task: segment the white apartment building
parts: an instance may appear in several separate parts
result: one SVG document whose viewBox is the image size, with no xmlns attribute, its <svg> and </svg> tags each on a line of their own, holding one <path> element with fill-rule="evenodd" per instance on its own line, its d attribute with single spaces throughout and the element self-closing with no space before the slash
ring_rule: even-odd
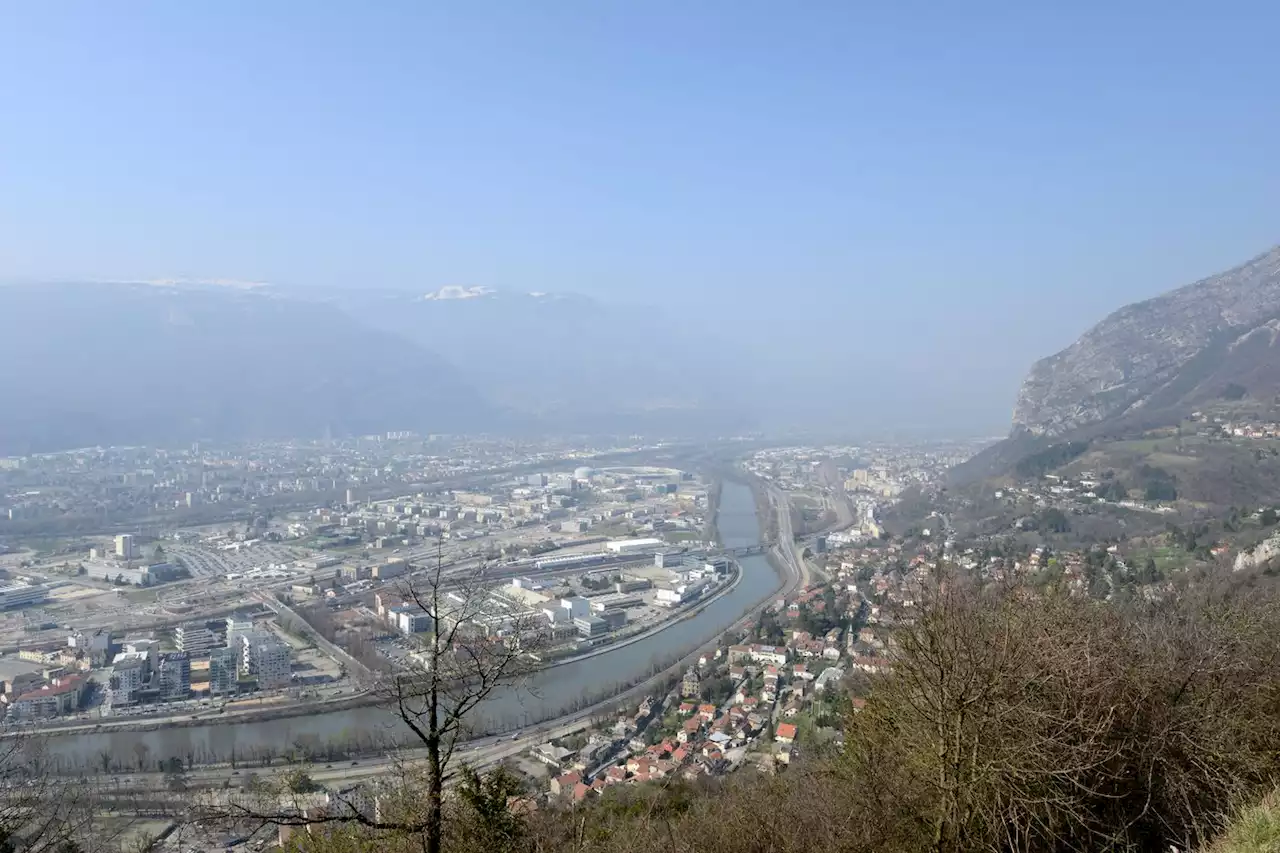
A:
<svg viewBox="0 0 1280 853">
<path fill-rule="evenodd" d="M 202 623 L 188 623 L 179 626 L 175 631 L 174 638 L 178 649 L 190 656 L 203 656 L 221 644 L 215 633 Z"/>
<path fill-rule="evenodd" d="M 108 688 L 108 701 L 111 708 L 135 705 L 139 700 L 139 694 L 147 680 L 147 660 L 141 656 L 132 656 L 116 662 L 113 666 Z"/>
<path fill-rule="evenodd" d="M 241 636 L 243 647 L 242 668 L 245 673 L 255 678 L 261 689 L 272 689 L 287 686 L 291 680 L 291 648 L 273 635 L 263 632 L 255 632 Z"/>
<path fill-rule="evenodd" d="M 130 534 L 120 534 L 115 537 L 115 556 L 125 560 L 130 560 L 137 556 L 137 550 L 134 537 Z"/>
<path fill-rule="evenodd" d="M 240 611 L 236 611 L 225 618 L 226 630 L 226 645 L 234 648 L 240 646 L 239 639 L 243 636 L 254 632 L 253 618 L 248 614 Z"/>
<path fill-rule="evenodd" d="M 24 606 L 45 600 L 47 590 L 45 586 L 37 584 L 19 584 L 0 586 L 0 609 Z"/>
</svg>

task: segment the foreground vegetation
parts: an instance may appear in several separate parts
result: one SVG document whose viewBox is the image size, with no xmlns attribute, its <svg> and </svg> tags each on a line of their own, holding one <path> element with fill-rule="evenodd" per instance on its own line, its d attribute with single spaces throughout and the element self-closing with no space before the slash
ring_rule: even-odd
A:
<svg viewBox="0 0 1280 853">
<path fill-rule="evenodd" d="M 1212 847 L 1210 853 L 1275 853 L 1280 850 L 1280 788 L 1259 804 L 1246 808 L 1228 827 L 1221 838 Z"/>
<path fill-rule="evenodd" d="M 1273 588 L 1197 586 L 1170 599 L 1120 606 L 1079 597 L 1028 594 L 1024 589 L 984 586 L 939 571 L 921 609 L 899 629 L 894 672 L 873 682 L 865 709 L 848 717 L 843 749 L 826 753 L 799 749 L 793 765 L 774 776 L 743 770 L 722 782 L 694 784 L 679 780 L 609 791 L 579 807 L 530 805 L 509 776 L 469 777 L 447 798 L 443 849 L 451 851 L 612 851 L 681 853 L 775 851 L 1064 851 L 1254 850 L 1246 840 L 1214 842 L 1242 806 L 1260 801 L 1280 777 L 1280 601 Z M 410 784 L 380 804 L 378 819 L 331 816 L 288 841 L 298 851 L 422 850 L 422 838 L 384 826 L 405 825 L 422 800 Z"/>
</svg>

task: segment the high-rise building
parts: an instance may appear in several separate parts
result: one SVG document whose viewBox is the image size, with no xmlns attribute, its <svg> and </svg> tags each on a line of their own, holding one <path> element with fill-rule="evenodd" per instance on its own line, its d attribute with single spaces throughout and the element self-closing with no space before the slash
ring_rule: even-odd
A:
<svg viewBox="0 0 1280 853">
<path fill-rule="evenodd" d="M 234 695 L 238 689 L 240 656 L 238 649 L 230 647 L 219 647 L 211 650 L 209 661 L 209 691 L 211 695 Z"/>
<path fill-rule="evenodd" d="M 122 644 L 124 655 L 139 657 L 146 661 L 146 677 L 150 677 L 158 662 L 160 646 L 159 641 L 152 637 L 138 637 L 134 638 L 126 638 Z"/>
<path fill-rule="evenodd" d="M 113 666 L 108 685 L 107 703 L 112 708 L 133 705 L 139 701 L 139 696 L 147 677 L 146 657 L 133 656 L 117 661 Z"/>
<path fill-rule="evenodd" d="M 244 635 L 253 632 L 253 620 L 251 615 L 242 611 L 236 611 L 226 617 L 226 627 L 225 638 L 227 646 L 240 649 L 239 638 Z"/>
<path fill-rule="evenodd" d="M 68 647 L 82 649 L 88 655 L 92 666 L 102 666 L 110 659 L 113 643 L 112 632 L 108 629 L 98 629 L 90 635 L 79 632 L 74 633 L 68 637 Z"/>
<path fill-rule="evenodd" d="M 163 700 L 177 700 L 189 698 L 191 688 L 190 671 L 190 661 L 186 653 L 179 652 L 162 655 L 158 665 L 158 680 L 159 698 Z"/>
<path fill-rule="evenodd" d="M 291 682 L 291 648 L 273 635 L 263 632 L 254 632 L 242 636 L 243 650 L 243 671 L 254 678 L 261 689 L 273 689 L 286 686 Z"/>
<path fill-rule="evenodd" d="M 219 645 L 218 638 L 208 626 L 202 623 L 197 622 L 180 625 L 174 632 L 174 638 L 178 649 L 191 657 L 202 656 Z"/>
<path fill-rule="evenodd" d="M 133 535 L 129 534 L 120 534 L 115 537 L 115 555 L 119 558 L 128 560 L 135 558 L 137 554 L 135 541 Z"/>
</svg>

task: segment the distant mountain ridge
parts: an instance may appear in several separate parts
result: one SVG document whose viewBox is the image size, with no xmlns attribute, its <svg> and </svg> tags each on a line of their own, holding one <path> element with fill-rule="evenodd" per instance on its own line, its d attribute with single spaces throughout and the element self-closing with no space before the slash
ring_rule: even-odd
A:
<svg viewBox="0 0 1280 853">
<path fill-rule="evenodd" d="M 1280 324 L 1280 246 L 1233 269 L 1114 312 L 1065 349 L 1036 363 L 1022 384 L 1013 415 L 1013 435 L 1062 436 L 1088 426 L 1127 418 L 1175 416 L 1187 407 L 1220 395 L 1226 385 L 1238 385 L 1254 396 L 1280 391 L 1280 350 L 1275 346 Z"/>
<path fill-rule="evenodd" d="M 623 306 L 572 293 L 507 291 L 480 287 L 448 287 L 435 290 L 328 291 L 327 298 L 362 323 L 400 336 L 440 354 L 495 403 L 529 415 L 537 425 L 553 431 L 651 429 L 664 422 L 681 431 L 737 429 L 747 422 L 744 412 L 752 393 L 740 383 L 750 372 L 734 361 L 728 342 L 717 338 L 715 324 L 658 306 Z"/>
<path fill-rule="evenodd" d="M 744 423 L 739 393 L 706 332 L 649 309 L 622 308 L 571 294 L 505 292 L 476 286 L 410 290 L 294 288 L 227 280 L 163 280 L 159 281 L 7 284 L 0 291 L 0 456 L 95 445 L 338 436 L 407 429 L 425 432 L 665 432 L 687 434 L 740 428 Z"/>
<path fill-rule="evenodd" d="M 19 284 L 0 288 L 0 443 L 0 456 L 99 444 L 170 443 L 197 439 L 234 440 L 362 434 L 398 428 L 446 432 L 495 428 L 504 415 L 439 356 L 400 337 L 364 326 L 332 305 L 293 298 L 268 289 L 189 284 Z"/>
</svg>

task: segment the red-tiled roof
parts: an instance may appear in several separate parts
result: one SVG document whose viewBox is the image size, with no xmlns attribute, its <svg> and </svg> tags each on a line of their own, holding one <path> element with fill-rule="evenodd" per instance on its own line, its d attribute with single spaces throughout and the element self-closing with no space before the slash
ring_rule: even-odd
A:
<svg viewBox="0 0 1280 853">
<path fill-rule="evenodd" d="M 85 680 L 83 676 L 66 679 L 57 684 L 51 684 L 22 694 L 13 701 L 17 702 L 30 699 L 36 699 L 51 696 L 61 695 L 81 689 Z"/>
</svg>

